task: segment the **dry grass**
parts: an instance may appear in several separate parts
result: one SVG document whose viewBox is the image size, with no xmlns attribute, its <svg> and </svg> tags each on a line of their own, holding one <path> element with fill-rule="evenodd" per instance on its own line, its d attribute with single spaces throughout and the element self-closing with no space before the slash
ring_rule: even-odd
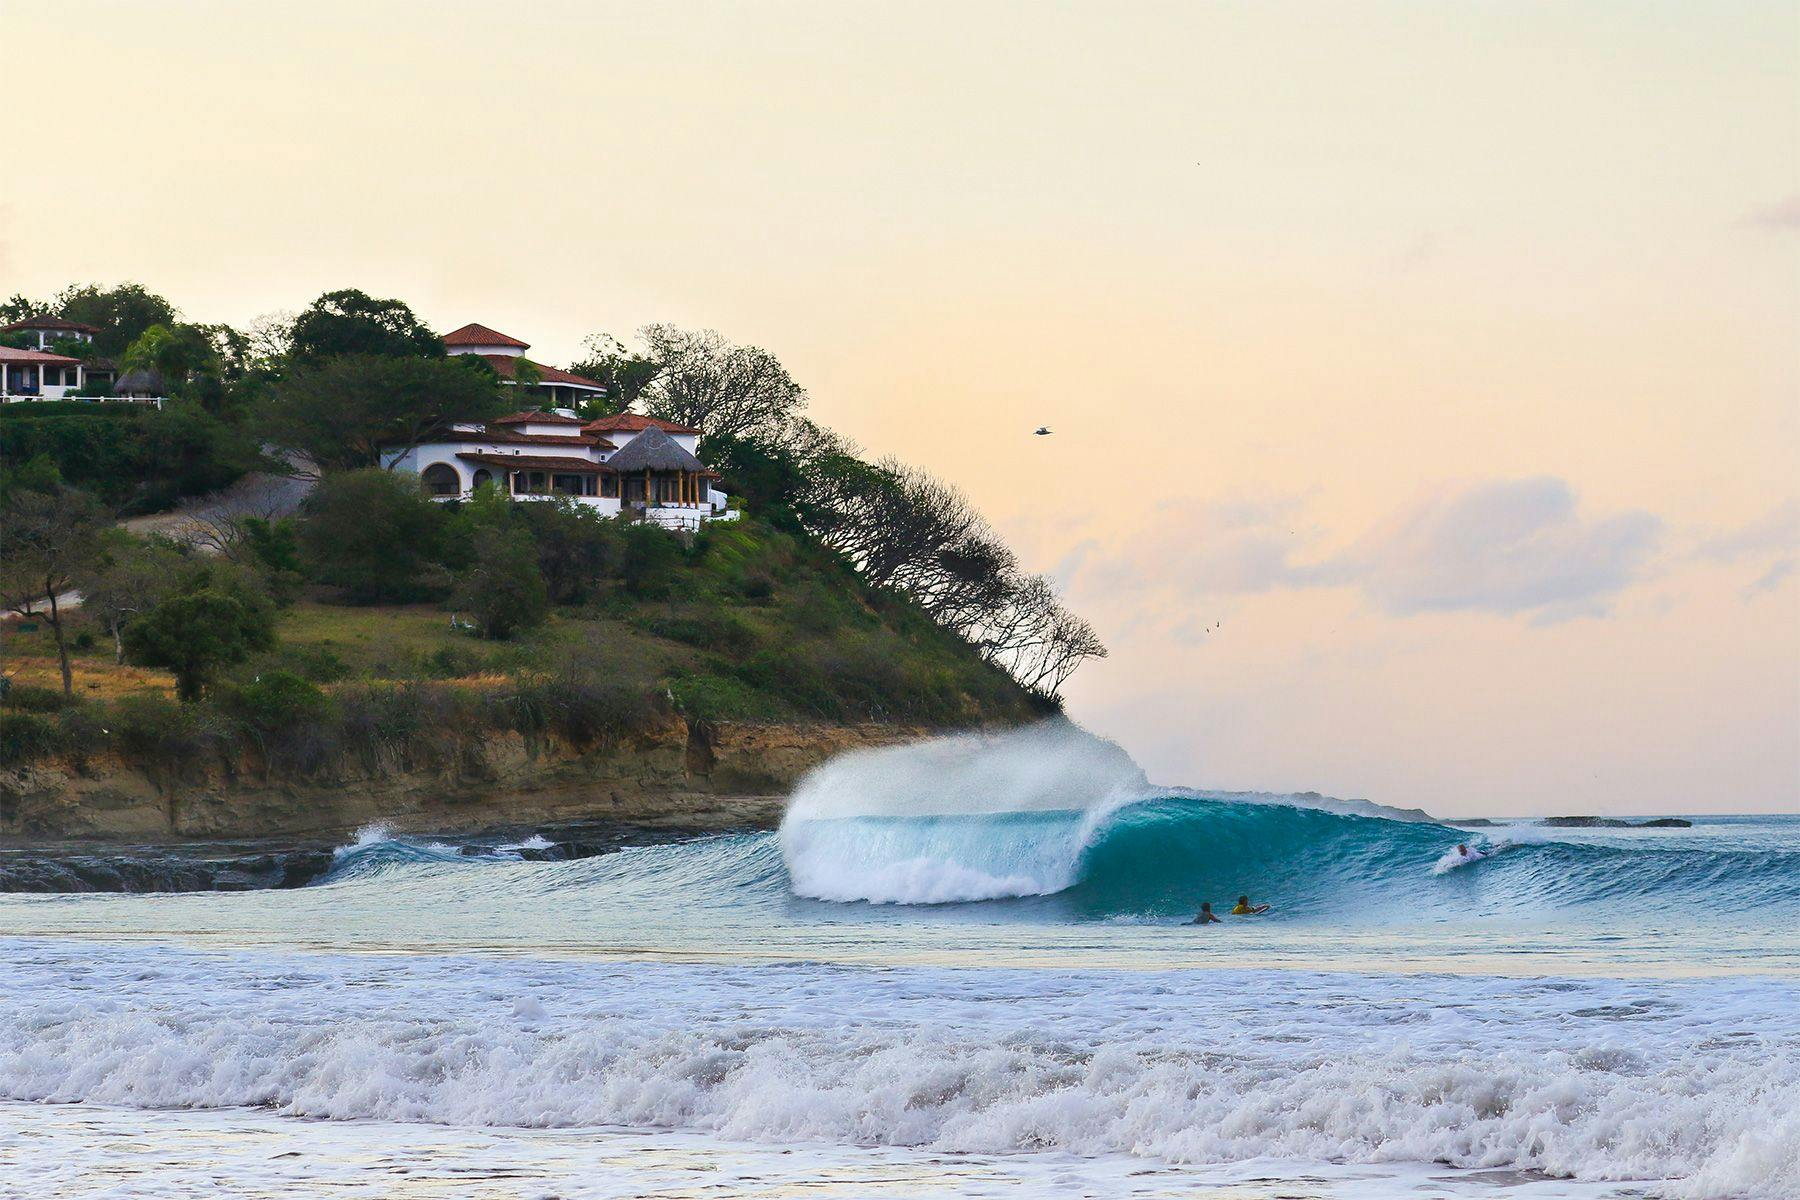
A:
<svg viewBox="0 0 1800 1200">
<path fill-rule="evenodd" d="M 135 695 L 174 695 L 174 677 L 167 672 L 149 668 L 116 665 L 109 659 L 102 660 L 92 657 L 75 657 L 71 661 L 75 693 L 88 699 L 107 701 Z M 41 687 L 60 691 L 62 684 L 59 666 L 55 657 L 13 658 L 9 656 L 4 672 L 18 684 Z"/>
</svg>

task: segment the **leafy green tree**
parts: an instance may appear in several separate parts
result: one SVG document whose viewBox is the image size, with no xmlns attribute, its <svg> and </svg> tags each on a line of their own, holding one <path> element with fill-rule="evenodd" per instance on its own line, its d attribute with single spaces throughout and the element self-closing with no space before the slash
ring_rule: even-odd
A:
<svg viewBox="0 0 1800 1200">
<path fill-rule="evenodd" d="M 297 597 L 304 582 L 304 566 L 300 547 L 297 524 L 292 518 L 245 517 L 240 523 L 243 537 L 243 545 L 250 563 L 263 577 L 272 597 L 278 605 L 285 606 Z"/>
<path fill-rule="evenodd" d="M 645 598 L 661 597 L 667 594 L 684 557 L 681 542 L 654 523 L 644 522 L 628 526 L 624 532 L 621 562 L 621 575 L 626 588 L 633 595 Z"/>
<path fill-rule="evenodd" d="M 299 530 L 300 547 L 315 579 L 341 589 L 344 599 L 352 603 L 405 603 L 442 597 L 450 581 L 443 564 L 447 524 L 447 512 L 423 494 L 416 477 L 371 468 L 326 476 L 308 498 Z"/>
<path fill-rule="evenodd" d="M 346 471 L 377 465 L 379 447 L 401 450 L 417 445 L 431 432 L 457 422 L 485 421 L 501 414 L 508 407 L 492 375 L 460 366 L 455 359 L 395 358 L 363 354 L 336 358 L 312 367 L 295 370 L 275 387 L 262 424 L 267 437 L 279 445 L 306 454 L 324 471 Z"/>
<path fill-rule="evenodd" d="M 547 587 L 538 566 L 536 548 L 530 534 L 522 528 L 488 526 L 475 531 L 472 562 L 461 574 L 451 600 L 455 608 L 472 616 L 476 630 L 484 638 L 505 640 L 520 630 L 542 624 L 549 611 Z"/>
<path fill-rule="evenodd" d="M 110 524 L 105 513 L 91 495 L 59 485 L 47 490 L 9 485 L 4 505 L 0 505 L 0 609 L 38 612 L 40 604 L 52 631 L 58 654 L 64 694 L 73 695 L 72 676 L 65 633 L 64 609 L 68 596 L 95 558 L 100 533 Z"/>
<path fill-rule="evenodd" d="M 124 283 L 110 289 L 91 284 L 65 288 L 52 303 L 51 309 L 64 319 L 93 325 L 100 329 L 93 340 L 97 354 L 116 359 L 152 325 L 173 326 L 180 315 L 170 302 L 135 283 Z"/>
<path fill-rule="evenodd" d="M 251 653 L 274 647 L 274 609 L 248 588 L 209 582 L 168 596 L 125 629 L 125 647 L 130 661 L 141 665 L 165 667 L 175 673 L 178 699 L 190 703 L 201 698 L 221 668 L 244 661 Z"/>
<path fill-rule="evenodd" d="M 290 357 L 298 364 L 314 364 L 341 355 L 442 358 L 445 352 L 440 336 L 420 321 L 407 304 L 399 300 L 375 298 L 357 289 L 344 289 L 323 294 L 294 320 L 290 333 Z"/>
<path fill-rule="evenodd" d="M 176 544 L 165 539 L 141 539 L 122 529 L 113 529 L 101 536 L 96 558 L 79 582 L 85 612 L 100 619 L 114 640 L 115 662 L 124 663 L 123 632 L 127 625 L 177 589 L 189 564 L 188 556 Z"/>
<path fill-rule="evenodd" d="M 51 312 L 53 305 L 49 302 L 36 300 L 19 293 L 15 293 L 4 301 L 0 301 L 0 324 L 10 324 L 42 313 Z"/>
<path fill-rule="evenodd" d="M 180 324 L 172 326 L 157 324 L 149 327 L 125 351 L 121 363 L 126 370 L 142 369 L 157 373 L 173 394 L 183 395 L 202 378 L 217 379 L 221 369 L 216 350 L 206 329 L 199 326 Z"/>
<path fill-rule="evenodd" d="M 559 498 L 555 501 L 512 505 L 536 545 L 538 566 L 553 603 L 560 605 L 583 604 L 598 598 L 601 583 L 619 573 L 622 551 L 622 523 L 570 498 Z"/>
</svg>

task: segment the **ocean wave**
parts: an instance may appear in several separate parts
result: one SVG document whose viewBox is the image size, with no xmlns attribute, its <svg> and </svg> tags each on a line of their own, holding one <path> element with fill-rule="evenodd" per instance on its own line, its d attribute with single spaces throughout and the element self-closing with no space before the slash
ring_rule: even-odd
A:
<svg viewBox="0 0 1800 1200">
<path fill-rule="evenodd" d="M 1360 1163 L 1414 1161 L 1533 1170 L 1587 1180 L 1657 1180 L 1666 1195 L 1787 1197 L 1800 1188 L 1800 1064 L 1786 990 L 1744 983 L 1709 989 L 1637 982 L 1386 980 L 1283 974 L 1281 988 L 1248 973 L 1172 978 L 1119 973 L 1048 979 L 1030 972 L 858 972 L 793 966 L 761 969 L 485 964 L 468 960 L 416 965 L 402 985 L 379 964 L 327 959 L 227 963 L 204 956 L 109 950 L 101 963 L 24 956 L 17 986 L 0 1000 L 0 1096 L 161 1108 L 253 1106 L 300 1117 L 558 1128 L 603 1125 L 702 1131 L 741 1141 L 880 1144 L 989 1155 L 1052 1150 L 1214 1163 L 1269 1157 Z M 145 996 L 122 999 L 112 979 L 134 975 Z"/>
</svg>

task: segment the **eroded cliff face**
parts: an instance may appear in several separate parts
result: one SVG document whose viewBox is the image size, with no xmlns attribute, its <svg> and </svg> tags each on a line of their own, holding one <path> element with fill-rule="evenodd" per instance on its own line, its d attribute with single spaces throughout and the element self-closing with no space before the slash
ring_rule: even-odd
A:
<svg viewBox="0 0 1800 1200">
<path fill-rule="evenodd" d="M 255 760 L 217 758 L 153 770 L 106 754 L 80 760 L 50 760 L 0 771 L 0 847 L 73 839 L 146 842 L 217 838 L 329 836 L 380 821 L 402 831 L 460 831 L 534 822 L 600 819 L 690 826 L 772 826 L 778 821 L 786 794 L 806 771 L 842 751 L 929 737 L 929 729 L 887 725 L 838 726 L 722 724 L 691 728 L 678 718 L 665 726 L 607 747 L 583 749 L 552 742 L 529 743 L 517 734 L 497 734 L 468 746 L 454 766 L 373 774 L 349 769 L 307 778 L 282 777 Z"/>
</svg>

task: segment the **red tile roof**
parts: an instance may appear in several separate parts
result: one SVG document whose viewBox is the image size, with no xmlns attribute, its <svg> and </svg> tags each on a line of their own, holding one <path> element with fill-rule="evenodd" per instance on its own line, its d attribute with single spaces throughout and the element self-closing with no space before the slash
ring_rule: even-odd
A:
<svg viewBox="0 0 1800 1200">
<path fill-rule="evenodd" d="M 622 413 L 588 422 L 583 428 L 586 432 L 605 432 L 616 431 L 637 433 L 649 428 L 658 428 L 667 433 L 690 434 L 698 435 L 704 432 L 695 427 L 633 413 Z"/>
<path fill-rule="evenodd" d="M 561 425 L 570 424 L 578 426 L 584 424 L 581 418 L 537 411 L 523 411 L 494 419 L 489 425 L 528 424 L 556 424 Z"/>
<path fill-rule="evenodd" d="M 24 319 L 0 326 L 0 333 L 30 330 L 60 330 L 98 334 L 100 330 L 99 326 L 65 320 L 61 318 L 44 314 L 38 314 Z"/>
<path fill-rule="evenodd" d="M 446 346 L 511 346 L 522 350 L 528 348 L 529 344 L 477 323 L 470 323 L 445 335 L 443 341 Z"/>
<path fill-rule="evenodd" d="M 82 360 L 73 357 L 32 350 L 26 350 L 0 346 L 0 362 L 23 364 L 35 364 L 47 366 L 63 366 L 79 364 Z"/>
<path fill-rule="evenodd" d="M 595 474 L 611 472 L 611 467 L 587 459 L 553 456 L 521 455 L 509 455 L 479 452 L 466 452 L 457 454 L 458 459 L 474 463 L 518 469 L 543 470 L 570 473 Z"/>
<path fill-rule="evenodd" d="M 593 390 L 604 391 L 606 386 L 600 382 L 554 368 L 533 362 L 542 383 L 549 384 L 558 384 L 588 388 Z M 514 380 L 518 362 L 523 361 L 519 356 L 495 354 L 477 355 L 488 362 L 502 379 Z"/>
</svg>

